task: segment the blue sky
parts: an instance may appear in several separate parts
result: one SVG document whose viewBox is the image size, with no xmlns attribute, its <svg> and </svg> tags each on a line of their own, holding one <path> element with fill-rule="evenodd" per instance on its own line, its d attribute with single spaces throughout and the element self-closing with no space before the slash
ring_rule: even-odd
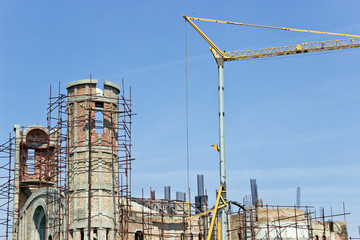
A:
<svg viewBox="0 0 360 240">
<path fill-rule="evenodd" d="M 133 196 L 140 196 L 142 187 L 147 195 L 150 187 L 156 190 L 158 197 L 163 197 L 163 185 L 171 185 L 173 197 L 176 191 L 186 191 L 185 37 L 184 14 L 191 16 L 276 26 L 355 34 L 360 34 L 359 0 L 348 0 L 341 3 L 333 0 L 273 1 L 105 1 L 31 1 L 1 0 L 0 8 L 0 141 L 5 142 L 15 123 L 27 126 L 38 123 L 46 126 L 46 110 L 49 94 L 49 85 L 57 86 L 60 80 L 64 93 L 66 84 L 72 81 L 88 78 L 90 74 L 101 82 L 106 80 L 119 83 L 124 77 L 127 85 L 131 85 L 135 113 L 133 128 L 133 154 L 136 159 L 133 165 Z M 360 116 L 359 49 L 232 62 L 225 64 L 226 158 L 229 198 L 241 201 L 243 196 L 250 193 L 249 178 L 257 178 L 260 197 L 268 204 L 294 205 L 296 200 L 296 187 L 302 187 L 302 204 L 325 208 L 325 212 L 342 212 L 342 202 L 352 214 L 347 217 L 350 234 L 355 238 L 360 220 L 359 192 Z M 190 183 L 193 196 L 196 191 L 196 174 L 204 173 L 206 186 L 211 199 L 218 186 L 218 154 L 209 146 L 218 142 L 217 68 L 207 43 L 187 24 L 189 103 Z M 321 40 L 340 39 L 335 37 L 197 22 L 200 27 L 222 49 L 229 51 L 288 45 Z"/>
</svg>

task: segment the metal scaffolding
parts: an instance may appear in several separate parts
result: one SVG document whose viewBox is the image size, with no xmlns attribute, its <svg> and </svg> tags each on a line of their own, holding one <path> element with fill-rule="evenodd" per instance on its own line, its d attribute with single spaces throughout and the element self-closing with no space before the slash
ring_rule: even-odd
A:
<svg viewBox="0 0 360 240">
<path fill-rule="evenodd" d="M 170 200 L 170 190 L 167 199 L 155 199 L 155 192 L 151 188 L 149 198 L 144 197 L 144 190 L 140 198 L 133 198 L 131 192 L 131 166 L 134 159 L 131 152 L 132 143 L 131 138 L 132 111 L 131 88 L 129 96 L 125 96 L 124 81 L 121 88 L 109 82 L 104 82 L 104 94 L 96 86 L 97 80 L 90 80 L 67 86 L 68 94 L 62 94 L 60 84 L 56 95 L 50 87 L 50 98 L 47 117 L 47 127 L 36 125 L 25 127 L 15 126 L 15 136 L 9 136 L 9 140 L 0 146 L 0 239 L 28 239 L 29 235 L 26 225 L 29 218 L 26 211 L 33 206 L 31 218 L 38 223 L 36 230 L 41 237 L 49 236 L 47 239 L 100 240 L 120 239 L 133 240 L 168 239 L 174 240 L 195 239 L 202 240 L 211 235 L 213 240 L 221 240 L 220 214 L 215 214 L 208 208 L 207 195 L 203 190 L 204 182 L 201 178 L 198 195 L 201 196 L 193 204 L 182 199 Z M 294 240 L 315 239 L 330 239 L 335 236 L 341 239 L 347 239 L 346 210 L 339 214 L 326 214 L 324 209 L 317 217 L 314 207 L 297 205 L 291 206 L 263 205 L 261 201 L 245 206 L 234 201 L 228 200 L 225 219 L 227 228 L 223 234 L 232 240 L 281 239 L 287 237 Z M 213 218 L 215 223 L 214 229 L 210 230 L 210 223 Z M 30 205 L 38 199 L 45 204 Z M 337 220 L 343 216 L 343 221 Z"/>
</svg>

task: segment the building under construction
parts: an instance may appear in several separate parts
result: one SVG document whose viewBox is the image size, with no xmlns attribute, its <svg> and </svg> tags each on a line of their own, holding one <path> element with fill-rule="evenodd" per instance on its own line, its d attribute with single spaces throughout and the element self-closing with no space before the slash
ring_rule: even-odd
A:
<svg viewBox="0 0 360 240">
<path fill-rule="evenodd" d="M 198 176 L 198 193 L 193 203 L 187 201 L 184 193 L 177 193 L 176 201 L 170 198 L 170 188 L 165 188 L 165 197 L 161 199 L 155 197 L 155 192 L 150 189 L 150 199 L 143 196 L 133 197 L 131 193 L 131 173 L 133 157 L 131 153 L 132 144 L 131 139 L 132 110 L 131 89 L 125 97 L 124 82 L 121 87 L 114 83 L 105 81 L 102 90 L 97 85 L 98 81 L 93 79 L 74 81 L 66 86 L 67 94 L 62 94 L 60 85 L 56 95 L 51 89 L 47 118 L 47 126 L 36 125 L 25 127 L 15 124 L 14 135 L 9 137 L 9 141 L 1 146 L 1 179 L 0 196 L 1 204 L 0 239 L 47 240 L 64 239 L 74 240 L 157 239 L 181 240 L 188 239 L 220 239 L 217 210 L 208 204 L 208 198 L 204 190 L 204 177 Z M 296 205 L 292 206 L 275 206 L 265 205 L 257 198 L 257 189 L 250 204 L 226 199 L 221 207 L 226 208 L 227 220 L 226 238 L 234 240 L 241 239 L 305 239 L 328 240 L 348 239 L 346 221 L 336 221 L 333 217 L 345 217 L 346 213 L 326 215 L 323 213 L 316 215 L 313 207 Z"/>
</svg>

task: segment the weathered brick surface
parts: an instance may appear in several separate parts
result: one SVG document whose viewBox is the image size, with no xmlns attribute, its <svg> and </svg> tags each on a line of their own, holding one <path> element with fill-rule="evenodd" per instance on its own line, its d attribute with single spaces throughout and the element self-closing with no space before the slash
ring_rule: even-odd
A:
<svg viewBox="0 0 360 240">
<path fill-rule="evenodd" d="M 74 85 L 68 89 L 69 115 L 68 113 L 69 125 L 69 164 L 70 210 L 70 225 L 82 223 L 83 227 L 87 227 L 89 196 L 89 190 L 91 187 L 91 219 L 93 227 L 99 227 L 96 225 L 103 224 L 109 226 L 114 225 L 114 212 L 119 210 L 113 207 L 118 203 L 117 198 L 118 179 L 113 177 L 117 175 L 118 168 L 117 157 L 117 140 L 116 131 L 117 117 L 118 113 L 114 112 L 104 112 L 102 121 L 104 127 L 102 133 L 98 133 L 94 126 L 101 124 L 95 122 L 95 111 L 88 109 L 94 109 L 102 105 L 104 110 L 118 110 L 117 97 L 111 87 L 106 90 L 102 96 L 96 95 L 96 84 L 87 84 Z M 116 103 L 111 103 L 115 100 Z"/>
</svg>

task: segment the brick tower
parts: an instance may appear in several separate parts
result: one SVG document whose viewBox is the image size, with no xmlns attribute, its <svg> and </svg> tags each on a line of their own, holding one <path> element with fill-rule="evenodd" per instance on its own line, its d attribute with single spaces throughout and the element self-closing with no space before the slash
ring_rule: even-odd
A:
<svg viewBox="0 0 360 240">
<path fill-rule="evenodd" d="M 119 96 L 120 90 L 119 86 L 111 82 L 104 81 L 103 91 L 95 86 L 99 81 L 88 79 L 86 80 L 81 80 L 70 83 L 66 86 L 68 93 L 68 171 L 69 203 L 69 239 L 79 240 L 84 239 L 89 239 L 89 234 L 91 239 L 108 240 L 114 239 L 119 221 L 118 211 L 119 199 L 118 155 L 118 130 Z"/>
</svg>

